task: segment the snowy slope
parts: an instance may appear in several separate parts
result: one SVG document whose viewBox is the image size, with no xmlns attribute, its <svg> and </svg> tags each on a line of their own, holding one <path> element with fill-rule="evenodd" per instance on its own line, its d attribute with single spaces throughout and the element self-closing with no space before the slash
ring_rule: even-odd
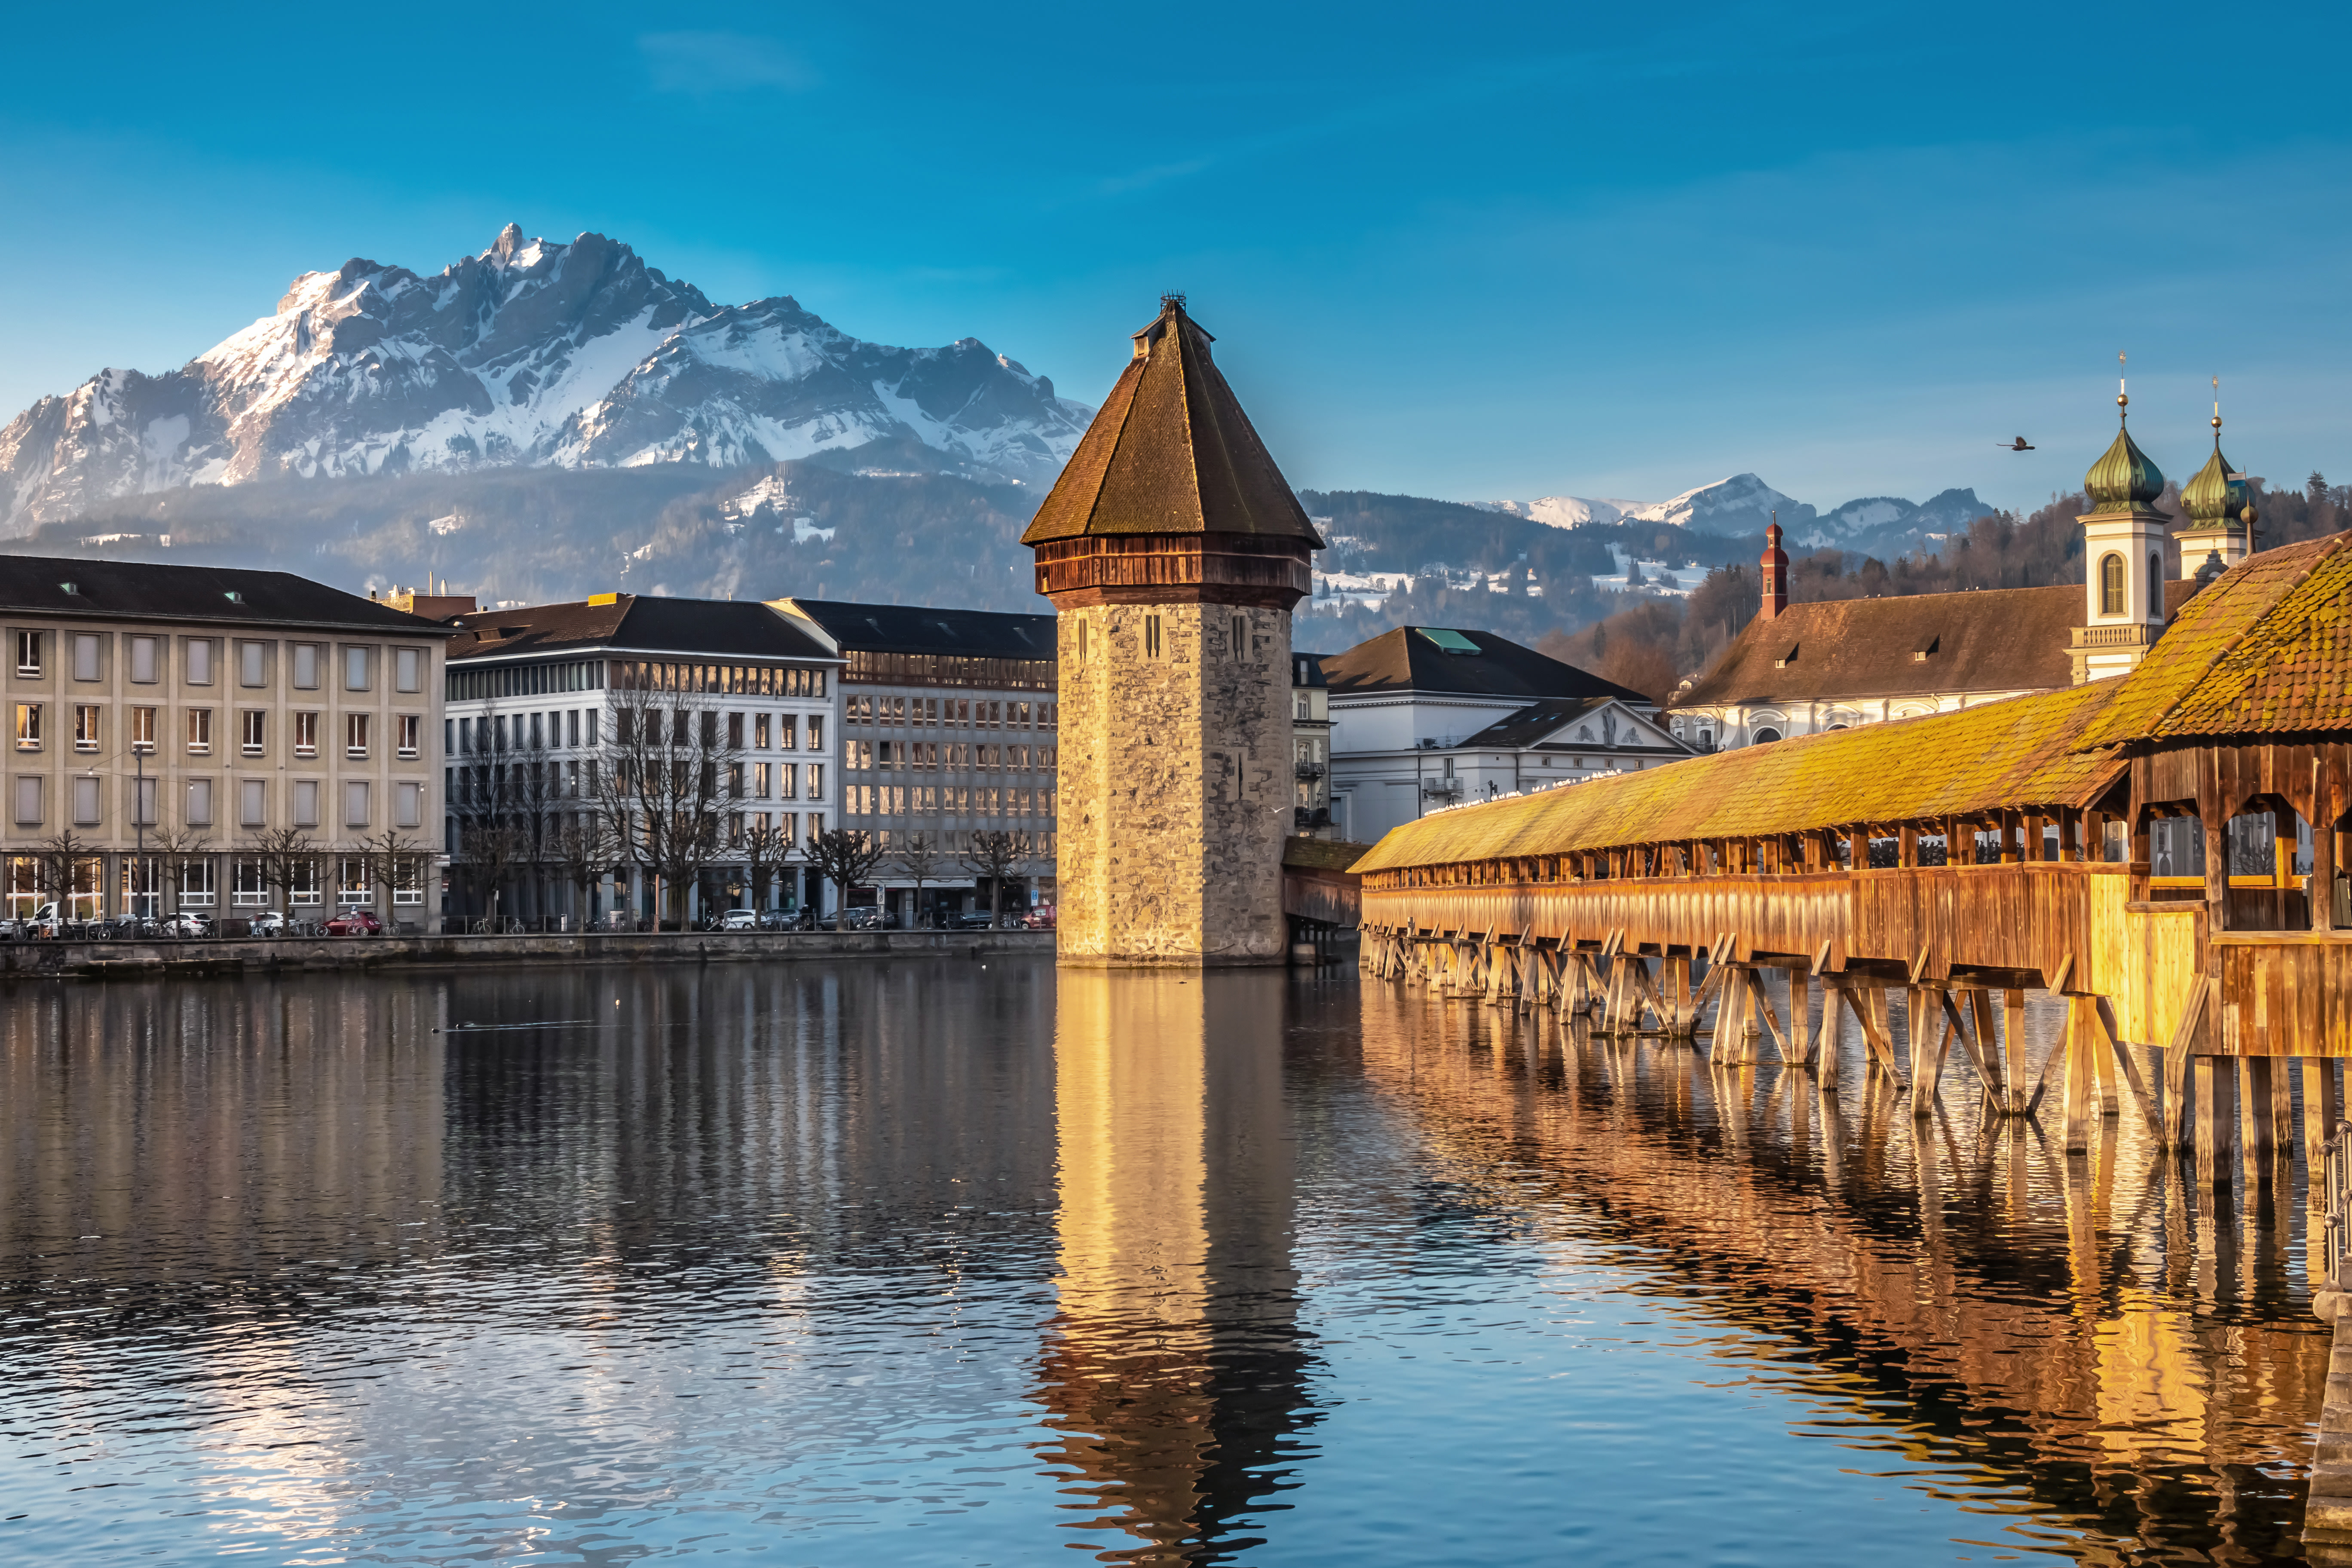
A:
<svg viewBox="0 0 2352 1568">
<path fill-rule="evenodd" d="M 1048 480 L 1075 447 L 1091 411 L 1055 394 L 1050 382 L 969 338 L 940 349 L 890 349 L 850 337 L 784 298 L 725 308 L 645 264 L 628 246 L 589 233 L 566 245 L 526 237 L 511 224 L 489 247 L 429 277 L 362 259 L 296 279 L 274 311 L 176 371 L 158 375 L 109 369 L 64 396 L 45 398 L 0 428 L 0 524 L 9 531 L 101 509 L 106 501 L 195 484 L 235 484 L 279 476 L 327 477 L 526 465 L 609 466 L 690 461 L 725 468 L 879 441 L 910 439 L 1006 479 Z"/>
</svg>

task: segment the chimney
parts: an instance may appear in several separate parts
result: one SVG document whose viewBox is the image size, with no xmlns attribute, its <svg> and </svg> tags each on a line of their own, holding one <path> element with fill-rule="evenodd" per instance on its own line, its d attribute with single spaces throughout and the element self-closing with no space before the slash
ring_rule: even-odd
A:
<svg viewBox="0 0 2352 1568">
<path fill-rule="evenodd" d="M 1788 601 L 1787 577 L 1789 559 L 1781 545 L 1782 531 L 1778 524 L 1776 510 L 1766 534 L 1766 549 L 1760 559 L 1762 599 L 1759 617 L 1768 621 L 1775 619 L 1786 609 Z"/>
</svg>

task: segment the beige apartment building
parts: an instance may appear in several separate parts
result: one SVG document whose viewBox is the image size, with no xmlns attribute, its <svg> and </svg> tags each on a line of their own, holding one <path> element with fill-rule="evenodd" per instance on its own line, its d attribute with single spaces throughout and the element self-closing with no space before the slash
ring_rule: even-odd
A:
<svg viewBox="0 0 2352 1568">
<path fill-rule="evenodd" d="M 422 924 L 439 820 L 441 657 L 450 628 L 287 573 L 0 555 L 0 658 L 6 658 L 11 749 L 0 839 L 7 913 L 18 918 L 52 900 L 77 920 L 193 910 L 227 916 L 279 909 L 299 919 L 370 907 L 389 925 Z"/>
</svg>

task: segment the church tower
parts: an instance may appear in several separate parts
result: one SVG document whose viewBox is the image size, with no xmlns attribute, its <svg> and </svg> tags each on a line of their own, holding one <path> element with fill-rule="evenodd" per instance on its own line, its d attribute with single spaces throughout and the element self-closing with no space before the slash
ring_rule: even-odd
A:
<svg viewBox="0 0 2352 1568">
<path fill-rule="evenodd" d="M 2216 397 L 2210 423 L 2214 432 L 2214 451 L 2205 465 L 2181 490 L 2179 499 L 2189 521 L 2175 531 L 2179 550 L 2179 576 L 2195 579 L 2209 568 L 2209 558 L 2218 557 L 2221 571 L 2234 566 L 2250 552 L 2254 512 L 2250 488 L 2242 475 L 2234 474 L 2221 449 L 2217 377 L 2214 383 Z"/>
<path fill-rule="evenodd" d="M 2070 656 L 2075 683 L 2123 674 L 2135 668 L 2162 630 L 2165 619 L 2165 558 L 2169 521 L 2153 507 L 2167 483 L 2162 474 L 2132 440 L 2127 431 L 2128 389 L 2118 392 L 2119 432 L 2113 444 L 2087 473 L 2084 488 L 2091 507 L 2079 520 L 2085 534 L 2085 621 L 2074 629 Z"/>
<path fill-rule="evenodd" d="M 1034 552 L 1037 588 L 1056 605 L 1059 679 L 1058 951 L 1063 963 L 1111 965 L 1279 964 L 1287 957 L 1280 865 L 1292 818 L 1291 608 L 1311 590 L 1311 552 L 1323 543 L 1210 355 L 1212 340 L 1171 294 L 1151 323 L 1134 335 L 1130 362 L 1022 538 Z"/>
</svg>

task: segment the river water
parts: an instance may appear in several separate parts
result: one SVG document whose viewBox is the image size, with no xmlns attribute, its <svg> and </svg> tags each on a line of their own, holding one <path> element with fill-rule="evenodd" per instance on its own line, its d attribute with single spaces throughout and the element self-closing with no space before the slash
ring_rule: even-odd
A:
<svg viewBox="0 0 2352 1568">
<path fill-rule="evenodd" d="M 1136 1563 L 2259 1563 L 2291 1560 L 2329 1343 L 2310 1312 L 2302 1166 L 2202 1205 L 2152 1146 L 2128 1096 L 2088 1159 L 1979 1121 L 1962 1064 L 1922 1132 L 1851 1040 L 1834 1089 L 1776 1068 L 1711 1069 L 1686 1047 L 1624 1044 L 1328 969 L 1320 975 L 1101 975 L 1007 959 L 17 987 L 0 1000 L 0 1560 L 13 1563 L 609 1563 L 708 1558 L 782 1564 Z"/>
</svg>

